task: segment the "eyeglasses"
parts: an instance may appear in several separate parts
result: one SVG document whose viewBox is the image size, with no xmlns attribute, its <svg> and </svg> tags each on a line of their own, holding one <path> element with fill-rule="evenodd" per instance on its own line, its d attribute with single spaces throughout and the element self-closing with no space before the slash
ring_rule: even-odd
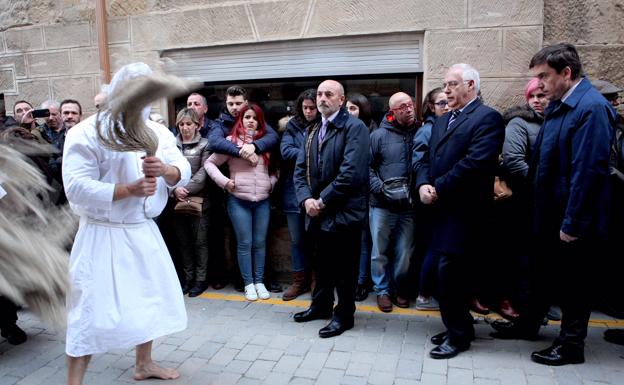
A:
<svg viewBox="0 0 624 385">
<path fill-rule="evenodd" d="M 435 105 L 442 108 L 442 107 L 446 107 L 448 105 L 448 101 L 444 100 L 442 101 L 441 101 L 433 103 Z"/>
<path fill-rule="evenodd" d="M 394 111 L 406 112 L 409 108 L 409 110 L 413 110 L 414 108 L 414 104 L 412 103 L 406 103 L 399 105 L 399 106 L 392 109 Z"/>
<path fill-rule="evenodd" d="M 448 87 L 449 89 L 453 89 L 463 83 L 466 84 L 471 80 L 464 80 L 463 82 L 455 81 L 450 81 L 446 83 L 443 83 L 442 88 L 445 89 Z"/>
</svg>

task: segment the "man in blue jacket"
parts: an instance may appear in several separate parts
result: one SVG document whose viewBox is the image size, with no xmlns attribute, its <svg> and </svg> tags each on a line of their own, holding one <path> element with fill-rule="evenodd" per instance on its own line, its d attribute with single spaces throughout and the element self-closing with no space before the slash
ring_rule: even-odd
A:
<svg viewBox="0 0 624 385">
<path fill-rule="evenodd" d="M 317 107 L 323 120 L 309 129 L 296 163 L 294 180 L 298 203 L 306 210 L 306 230 L 313 248 L 312 257 L 317 279 L 310 306 L 307 310 L 294 315 L 295 322 L 304 322 L 324 318 L 333 318 L 328 325 L 319 330 L 319 337 L 324 338 L 336 336 L 354 327 L 355 293 L 360 252 L 360 242 L 363 223 L 366 213 L 366 195 L 368 191 L 369 130 L 362 121 L 351 116 L 343 105 L 345 99 L 343 86 L 336 81 L 326 80 L 320 84 L 317 90 Z M 333 309 L 335 288 L 338 295 L 338 305 Z"/>
<path fill-rule="evenodd" d="M 531 360 L 548 365 L 564 365 L 584 362 L 584 343 L 591 311 L 589 298 L 592 262 L 587 259 L 606 237 L 609 206 L 609 161 L 611 140 L 615 124 L 615 112 L 609 104 L 582 74 L 582 65 L 574 45 L 563 43 L 545 47 L 533 56 L 529 66 L 539 81 L 539 86 L 551 102 L 545 111 L 545 121 L 537 139 L 529 173 L 533 183 L 534 229 L 536 242 L 531 292 L 528 309 L 522 313 L 519 321 L 506 328 L 493 325 L 499 331 L 493 337 L 535 339 L 542 320 L 553 300 L 561 305 L 562 315 L 560 335 L 548 349 L 531 353 Z"/>
<path fill-rule="evenodd" d="M 498 156 L 501 151 L 504 138 L 504 124 L 500 114 L 482 103 L 477 96 L 480 88 L 480 78 L 477 70 L 466 64 L 455 64 L 446 72 L 443 86 L 451 112 L 439 117 L 433 125 L 429 147 L 422 159 L 422 164 L 418 171 L 417 184 L 421 201 L 432 207 L 432 236 L 430 246 L 431 255 L 438 263 L 438 293 L 442 320 L 447 330 L 432 337 L 431 342 L 437 346 L 430 351 L 430 357 L 437 359 L 450 358 L 469 348 L 474 336 L 473 319 L 469 310 L 470 291 L 469 272 L 480 251 L 478 247 L 484 236 L 483 230 L 491 213 L 493 202 L 493 188 Z"/>
</svg>

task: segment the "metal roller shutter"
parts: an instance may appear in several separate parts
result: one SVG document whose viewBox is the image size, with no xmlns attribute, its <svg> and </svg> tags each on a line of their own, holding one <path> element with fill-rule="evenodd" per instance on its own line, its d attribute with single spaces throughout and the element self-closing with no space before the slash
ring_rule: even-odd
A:
<svg viewBox="0 0 624 385">
<path fill-rule="evenodd" d="M 206 82 L 299 77 L 402 73 L 422 72 L 422 61 L 421 50 L 423 35 L 412 33 L 391 34 L 308 39 L 199 48 L 164 51 L 162 57 L 172 60 L 166 60 L 168 72 L 179 76 L 193 78 Z"/>
</svg>

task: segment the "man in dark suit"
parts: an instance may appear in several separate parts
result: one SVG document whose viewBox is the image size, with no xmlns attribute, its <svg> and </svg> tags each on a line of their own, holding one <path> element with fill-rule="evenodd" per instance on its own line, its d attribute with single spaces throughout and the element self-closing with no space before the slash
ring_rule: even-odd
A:
<svg viewBox="0 0 624 385">
<path fill-rule="evenodd" d="M 319 330 L 319 337 L 324 338 L 336 336 L 353 327 L 358 263 L 360 255 L 360 239 L 364 219 L 367 214 L 366 197 L 368 192 L 369 134 L 368 127 L 360 120 L 351 116 L 343 105 L 345 99 L 343 86 L 336 81 L 326 80 L 320 84 L 317 90 L 317 106 L 323 120 L 309 129 L 296 163 L 294 181 L 298 203 L 306 210 L 306 231 L 313 249 L 313 263 L 316 274 L 316 283 L 309 309 L 294 315 L 295 322 L 304 322 L 324 318 L 333 318 L 328 325 Z M 333 308 L 335 288 L 338 295 L 338 305 Z"/>
<path fill-rule="evenodd" d="M 532 353 L 531 359 L 539 364 L 552 365 L 578 364 L 584 362 L 584 342 L 591 313 L 590 302 L 592 271 L 598 264 L 588 260 L 605 242 L 608 232 L 608 218 L 610 210 L 609 169 L 610 144 L 616 123 L 616 113 L 610 104 L 591 84 L 583 74 L 581 62 L 574 45 L 563 43 L 545 47 L 533 56 L 529 66 L 539 81 L 538 86 L 550 101 L 545 113 L 545 120 L 536 141 L 529 171 L 532 182 L 533 216 L 533 229 L 536 240 L 535 254 L 532 260 L 532 282 L 528 309 L 522 311 L 519 320 L 509 325 L 495 323 L 491 326 L 498 330 L 491 336 L 498 338 L 536 339 L 541 323 L 550 303 L 559 303 L 562 311 L 561 331 L 558 338 L 546 349 Z"/>
<path fill-rule="evenodd" d="M 430 351 L 430 356 L 437 359 L 454 357 L 460 352 L 468 349 L 474 337 L 473 319 L 469 310 L 470 293 L 467 272 L 475 261 L 476 244 L 482 239 L 482 233 L 493 203 L 493 187 L 498 155 L 501 151 L 504 138 L 504 125 L 501 115 L 490 107 L 484 105 L 477 96 L 480 88 L 480 79 L 477 70 L 466 64 L 455 64 L 447 71 L 444 81 L 444 91 L 447 96 L 450 112 L 437 119 L 433 127 L 428 151 L 418 172 L 417 181 L 421 202 L 432 206 L 432 238 L 429 250 L 438 262 L 439 303 L 443 322 L 447 330 L 432 337 L 432 343 L 439 345 Z"/>
</svg>

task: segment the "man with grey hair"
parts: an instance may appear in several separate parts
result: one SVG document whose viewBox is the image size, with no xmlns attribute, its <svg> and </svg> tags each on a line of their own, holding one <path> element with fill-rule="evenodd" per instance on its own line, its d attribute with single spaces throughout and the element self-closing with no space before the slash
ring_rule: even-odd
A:
<svg viewBox="0 0 624 385">
<path fill-rule="evenodd" d="M 450 67 L 445 76 L 443 88 L 448 100 L 448 106 L 452 110 L 436 120 L 433 127 L 429 147 L 423 158 L 417 177 L 417 186 L 422 203 L 432 206 L 433 213 L 432 234 L 430 252 L 438 263 L 439 300 L 442 319 L 447 331 L 433 336 L 430 341 L 437 346 L 430 351 L 430 356 L 437 359 L 450 358 L 469 348 L 474 336 L 473 319 L 469 310 L 469 275 L 465 273 L 475 261 L 478 245 L 482 238 L 485 221 L 493 203 L 492 189 L 498 157 L 504 140 L 504 125 L 501 115 L 493 109 L 484 105 L 478 97 L 480 82 L 478 70 L 466 64 L 457 64 Z"/>
</svg>

